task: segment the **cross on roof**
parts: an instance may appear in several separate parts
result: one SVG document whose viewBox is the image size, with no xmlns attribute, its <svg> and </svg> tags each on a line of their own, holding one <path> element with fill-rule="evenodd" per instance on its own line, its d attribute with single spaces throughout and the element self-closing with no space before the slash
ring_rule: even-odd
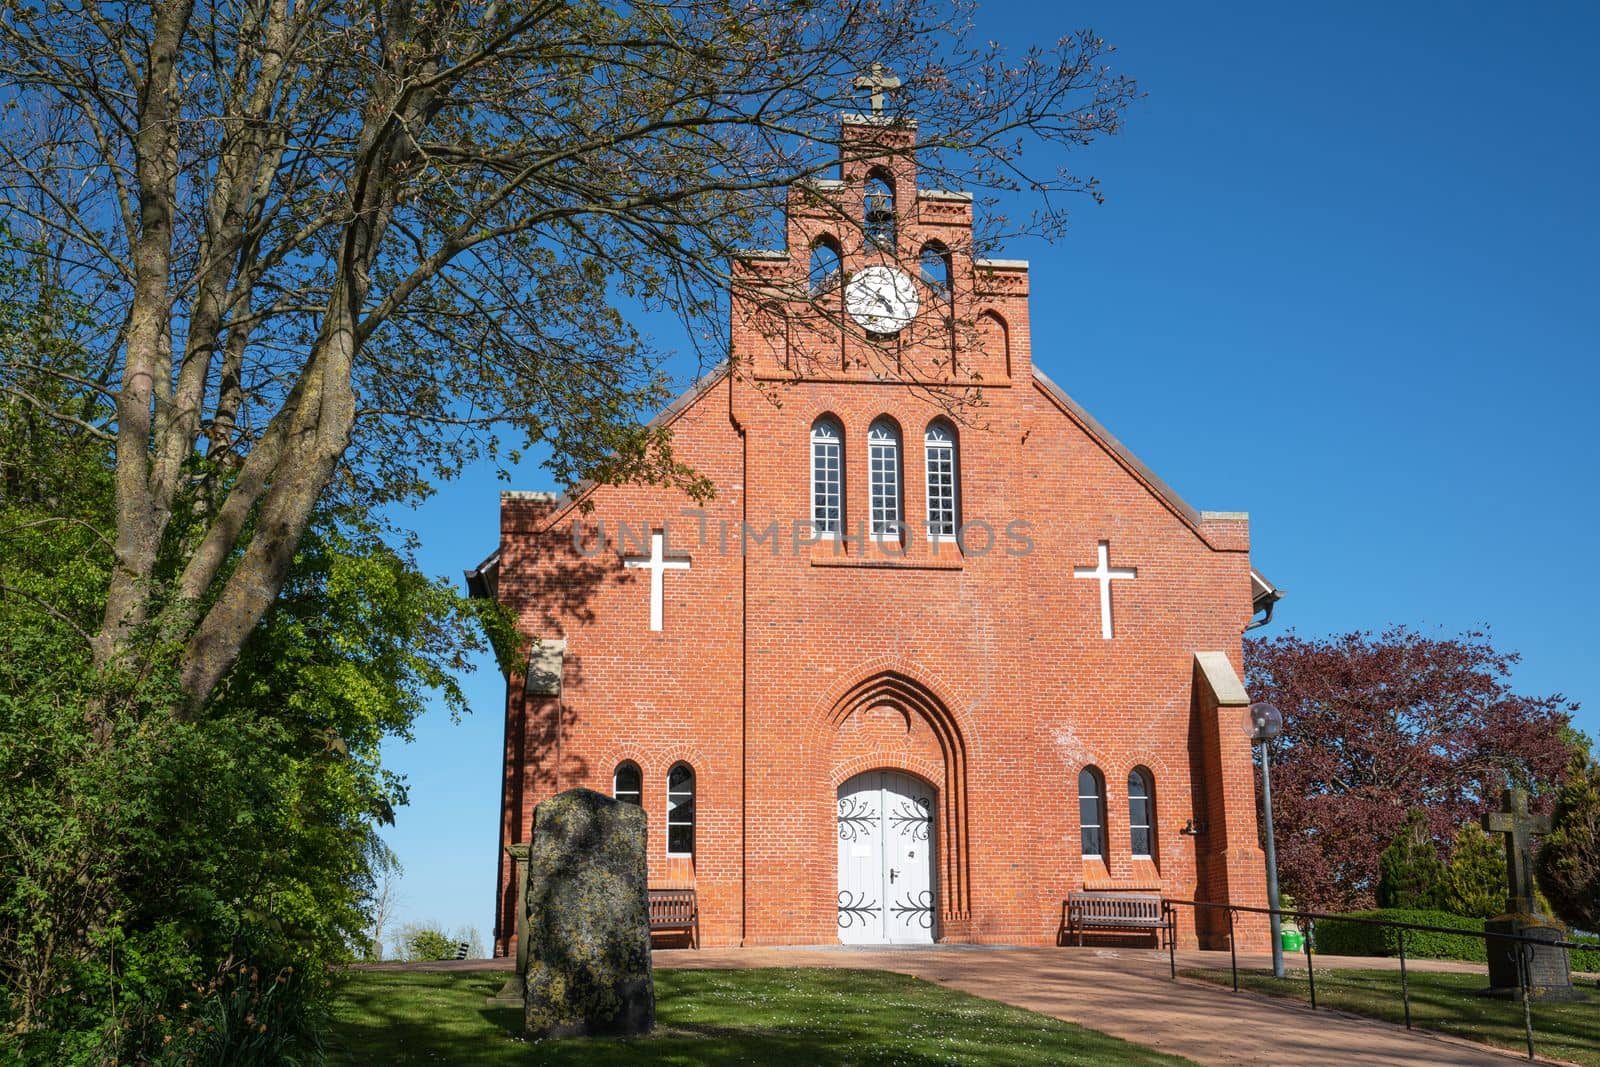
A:
<svg viewBox="0 0 1600 1067">
<path fill-rule="evenodd" d="M 1482 818 L 1483 829 L 1505 835 L 1509 897 L 1506 911 L 1515 914 L 1538 914 L 1533 886 L 1532 835 L 1548 833 L 1552 824 L 1549 816 L 1531 814 L 1528 809 L 1528 793 L 1520 787 L 1504 790 L 1501 810 L 1487 813 Z"/>
<path fill-rule="evenodd" d="M 902 84 L 901 79 L 886 70 L 880 62 L 873 62 L 869 73 L 858 76 L 854 81 L 855 88 L 859 90 L 870 90 L 870 99 L 871 109 L 874 116 L 881 116 L 887 90 L 898 89 Z"/>
</svg>

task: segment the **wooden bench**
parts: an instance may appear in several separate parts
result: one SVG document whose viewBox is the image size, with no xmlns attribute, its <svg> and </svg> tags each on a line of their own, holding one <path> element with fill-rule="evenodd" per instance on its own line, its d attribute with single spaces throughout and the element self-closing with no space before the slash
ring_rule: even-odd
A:
<svg viewBox="0 0 1600 1067">
<path fill-rule="evenodd" d="M 658 932 L 681 932 L 689 936 L 693 947 L 699 948 L 698 911 L 696 891 L 692 889 L 648 889 L 649 928 L 652 935 Z"/>
<path fill-rule="evenodd" d="M 1159 946 L 1166 947 L 1175 936 L 1175 911 L 1160 895 L 1109 891 L 1078 891 L 1070 893 L 1063 902 L 1062 929 L 1068 938 L 1076 932 L 1078 947 L 1082 946 L 1084 933 L 1105 931 L 1132 932 L 1156 932 Z"/>
</svg>

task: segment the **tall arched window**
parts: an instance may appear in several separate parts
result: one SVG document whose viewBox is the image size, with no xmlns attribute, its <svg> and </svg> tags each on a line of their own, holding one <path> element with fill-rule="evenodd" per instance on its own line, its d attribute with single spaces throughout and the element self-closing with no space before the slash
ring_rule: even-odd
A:
<svg viewBox="0 0 1600 1067">
<path fill-rule="evenodd" d="M 869 245 L 882 249 L 893 250 L 895 243 L 895 198 L 894 191 L 884 172 L 874 171 L 865 182 L 863 223 L 865 236 Z"/>
<path fill-rule="evenodd" d="M 842 431 L 838 423 L 830 417 L 825 416 L 816 420 L 811 430 L 812 478 L 812 525 L 817 533 L 837 534 L 842 526 L 843 516 L 842 471 Z"/>
<path fill-rule="evenodd" d="M 695 802 L 696 784 L 694 771 L 688 764 L 680 762 L 673 765 L 669 771 L 667 785 L 667 851 L 668 855 L 693 856 L 695 847 Z"/>
<path fill-rule="evenodd" d="M 869 428 L 868 441 L 869 453 L 870 517 L 872 533 L 877 534 L 898 532 L 901 516 L 900 437 L 898 429 L 892 420 L 884 417 L 874 421 Z"/>
<path fill-rule="evenodd" d="M 1097 769 L 1091 766 L 1083 769 L 1079 776 L 1079 792 L 1081 843 L 1081 849 L 1083 857 L 1100 859 L 1105 857 L 1105 789 L 1103 777 Z"/>
<path fill-rule="evenodd" d="M 1131 852 L 1134 858 L 1152 859 L 1154 854 L 1154 803 L 1153 780 L 1149 771 L 1141 766 L 1130 772 L 1128 780 L 1129 817 L 1131 844 Z"/>
<path fill-rule="evenodd" d="M 954 430 L 946 420 L 940 419 L 928 425 L 925 436 L 927 511 L 929 531 L 931 537 L 954 537 L 960 522 L 957 495 L 957 450 Z"/>
<path fill-rule="evenodd" d="M 809 286 L 810 294 L 815 297 L 838 288 L 842 280 L 842 261 L 839 248 L 835 240 L 827 235 L 817 239 L 813 246 L 809 266 Z"/>
<path fill-rule="evenodd" d="M 642 776 L 638 765 L 629 760 L 618 764 L 614 771 L 613 795 L 616 800 L 642 806 Z"/>
<path fill-rule="evenodd" d="M 941 298 L 948 299 L 952 291 L 952 267 L 949 250 L 939 241 L 930 241 L 923 245 L 919 257 L 919 264 L 922 280 Z"/>
</svg>

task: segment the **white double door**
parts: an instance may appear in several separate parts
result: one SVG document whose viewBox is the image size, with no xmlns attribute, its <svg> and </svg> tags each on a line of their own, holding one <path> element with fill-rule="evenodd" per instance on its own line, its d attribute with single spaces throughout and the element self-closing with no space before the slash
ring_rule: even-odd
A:
<svg viewBox="0 0 1600 1067">
<path fill-rule="evenodd" d="M 932 788 L 910 775 L 889 771 L 872 771 L 855 776 L 839 787 L 837 801 L 838 871 L 838 929 L 840 941 L 847 944 L 930 943 L 935 939 L 934 832 L 934 797 Z"/>
</svg>

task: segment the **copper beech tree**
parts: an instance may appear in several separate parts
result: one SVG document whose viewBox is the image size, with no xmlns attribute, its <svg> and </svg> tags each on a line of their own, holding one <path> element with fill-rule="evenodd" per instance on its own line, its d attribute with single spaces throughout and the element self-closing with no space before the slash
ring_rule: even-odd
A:
<svg viewBox="0 0 1600 1067">
<path fill-rule="evenodd" d="M 1560 696 L 1526 696 L 1512 690 L 1509 674 L 1520 657 L 1496 650 L 1482 632 L 1440 638 L 1397 626 L 1378 634 L 1363 632 L 1315 639 L 1288 634 L 1245 642 L 1246 682 L 1254 699 L 1274 702 L 1286 717 L 1283 735 L 1272 743 L 1274 810 L 1280 879 L 1297 904 L 1325 911 L 1374 906 L 1382 851 L 1393 842 L 1412 812 L 1423 812 L 1423 833 L 1445 851 L 1461 829 L 1498 803 L 1501 790 L 1510 783 L 1528 787 L 1546 810 L 1570 760 L 1569 721 L 1577 707 Z"/>
<path fill-rule="evenodd" d="M 174 650 L 187 714 L 201 708 L 278 592 L 320 497 L 370 507 L 414 497 L 470 460 L 546 445 L 558 479 L 647 479 L 707 488 L 673 457 L 666 435 L 637 423 L 668 396 L 657 351 L 627 320 L 629 306 L 677 311 L 717 347 L 733 251 L 770 241 L 786 182 L 828 174 L 857 147 L 839 144 L 839 112 L 864 109 L 853 80 L 877 61 L 901 78 L 884 116 L 916 115 L 927 183 L 986 192 L 1023 189 L 1039 210 L 1008 228 L 1053 235 L 1065 224 L 1060 193 L 1096 193 L 1094 181 L 1053 167 L 1026 168 L 1024 145 L 1080 146 L 1117 129 L 1135 87 L 1105 66 L 1109 46 L 1087 31 L 1009 62 L 993 47 L 969 42 L 970 9 L 924 0 L 550 2 L 170 0 L 154 3 L 7 4 L 0 18 L 0 80 L 11 103 L 1 141 L 4 212 L 63 282 L 99 310 L 91 373 L 73 382 L 108 398 L 115 417 L 79 429 L 115 443 L 115 570 L 93 646 L 100 664 L 137 666 L 142 647 Z"/>
</svg>

